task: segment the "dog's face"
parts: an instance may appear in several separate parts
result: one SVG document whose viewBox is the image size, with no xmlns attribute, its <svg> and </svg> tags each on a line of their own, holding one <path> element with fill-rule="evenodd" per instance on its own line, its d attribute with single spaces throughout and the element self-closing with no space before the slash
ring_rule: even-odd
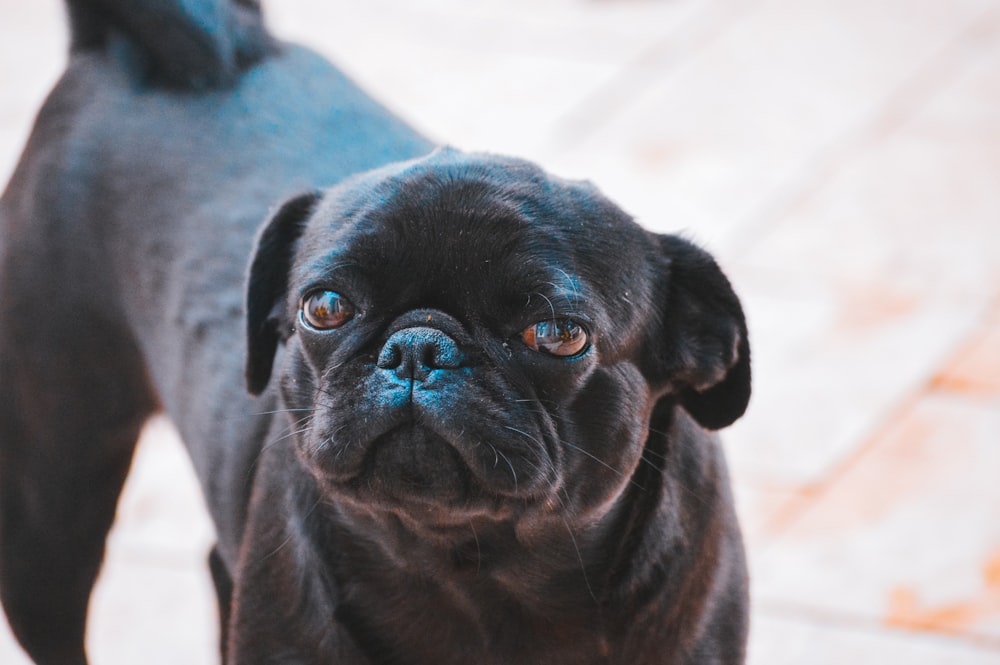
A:
<svg viewBox="0 0 1000 665">
<path fill-rule="evenodd" d="M 286 345 L 278 379 L 284 404 L 296 421 L 298 456 L 326 491 L 367 506 L 400 512 L 431 523 L 459 523 L 474 514 L 502 519 L 527 510 L 559 510 L 582 520 L 600 516 L 621 495 L 642 455 L 651 411 L 659 399 L 673 399 L 709 429 L 727 425 L 744 412 L 749 394 L 749 354 L 742 312 L 726 280 L 706 254 L 681 239 L 647 233 L 587 184 L 554 179 L 527 162 L 441 150 L 424 159 L 359 176 L 321 194 L 307 194 L 286 202 L 262 230 L 250 272 L 248 291 L 248 383 L 252 392 L 261 392 L 268 382 L 278 343 Z"/>
</svg>

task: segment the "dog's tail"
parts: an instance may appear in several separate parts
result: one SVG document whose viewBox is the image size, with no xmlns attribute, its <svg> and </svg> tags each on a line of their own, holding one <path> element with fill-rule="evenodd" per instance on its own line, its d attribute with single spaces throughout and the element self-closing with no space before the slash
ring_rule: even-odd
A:
<svg viewBox="0 0 1000 665">
<path fill-rule="evenodd" d="M 71 26 L 71 50 L 75 52 L 96 50 L 113 51 L 115 56 L 126 59 L 131 73 L 153 84 L 183 89 L 200 89 L 225 86 L 234 82 L 241 72 L 275 50 L 276 44 L 264 26 L 259 0 L 67 0 Z"/>
</svg>

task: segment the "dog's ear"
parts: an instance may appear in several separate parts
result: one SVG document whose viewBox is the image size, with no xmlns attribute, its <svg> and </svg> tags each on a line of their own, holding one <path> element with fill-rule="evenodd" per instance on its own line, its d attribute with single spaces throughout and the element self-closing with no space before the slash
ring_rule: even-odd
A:
<svg viewBox="0 0 1000 665">
<path fill-rule="evenodd" d="M 246 288 L 246 313 L 247 353 L 245 376 L 247 388 L 251 394 L 258 395 L 263 392 L 269 380 L 278 344 L 282 336 L 283 311 L 288 285 L 288 277 L 297 244 L 309 217 L 320 198 L 319 192 L 308 192 L 293 197 L 284 202 L 264 225 L 258 234 L 252 253 Z"/>
<path fill-rule="evenodd" d="M 648 348 L 651 357 L 647 360 L 657 382 L 675 396 L 679 403 L 705 428 L 714 430 L 729 426 L 745 412 L 751 394 L 750 350 L 745 319 L 740 303 L 729 282 L 711 256 L 691 243 L 675 236 L 657 236 L 661 255 L 659 266 L 659 325 Z"/>
</svg>

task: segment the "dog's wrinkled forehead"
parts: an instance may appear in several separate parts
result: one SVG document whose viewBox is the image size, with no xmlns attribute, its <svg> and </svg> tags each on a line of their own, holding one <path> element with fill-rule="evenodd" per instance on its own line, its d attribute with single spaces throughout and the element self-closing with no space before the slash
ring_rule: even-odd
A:
<svg viewBox="0 0 1000 665">
<path fill-rule="evenodd" d="M 312 216 L 301 242 L 292 281 L 292 292 L 321 281 L 347 288 L 361 281 L 374 299 L 407 306 L 439 308 L 454 312 L 525 307 L 525 295 L 538 294 L 538 304 L 566 311 L 585 304 L 607 316 L 621 319 L 630 310 L 619 303 L 643 301 L 642 255 L 648 251 L 648 238 L 627 216 L 587 184 L 554 179 L 530 163 L 512 159 L 471 155 L 444 150 L 424 159 L 369 174 L 346 182 L 329 192 Z"/>
</svg>

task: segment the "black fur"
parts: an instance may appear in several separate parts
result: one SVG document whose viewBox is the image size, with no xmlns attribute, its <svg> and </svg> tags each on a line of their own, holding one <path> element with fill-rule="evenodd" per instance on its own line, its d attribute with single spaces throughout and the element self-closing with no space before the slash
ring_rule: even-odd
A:
<svg viewBox="0 0 1000 665">
<path fill-rule="evenodd" d="M 309 192 L 287 200 L 262 229 L 260 236 L 256 242 L 247 288 L 255 296 L 246 302 L 247 331 L 247 353 L 246 378 L 248 390 L 256 396 L 263 392 L 270 378 L 273 358 L 282 335 L 282 330 L 275 307 L 281 303 L 288 290 L 288 276 L 295 247 L 304 229 L 304 219 L 319 199 L 319 193 Z"/>
<path fill-rule="evenodd" d="M 264 28 L 258 0 L 147 0 L 124 2 L 120 0 L 66 0 L 72 22 L 71 47 L 74 52 L 119 50 L 119 57 L 128 58 L 132 76 L 139 81 L 182 89 L 200 89 L 232 85 L 247 67 L 276 52 L 277 46 Z"/>
<path fill-rule="evenodd" d="M 83 640 L 87 602 L 139 428 L 159 408 L 176 423 L 194 462 L 219 537 L 209 560 L 223 620 L 226 663 L 372 664 L 525 663 L 734 664 L 743 662 L 747 618 L 746 567 L 718 440 L 709 433 L 741 417 L 750 395 L 749 345 L 740 303 L 712 257 L 685 240 L 646 232 L 590 185 L 556 178 L 523 160 L 434 148 L 317 57 L 268 37 L 255 3 L 218 0 L 69 0 L 74 39 L 69 68 L 46 103 L 0 206 L 0 593 L 15 634 L 38 664 L 86 663 Z M 542 353 L 523 332 L 550 320 L 589 338 L 566 358 Z M 314 327 L 301 309 L 316 292 L 335 291 L 353 317 L 328 330 Z"/>
</svg>

